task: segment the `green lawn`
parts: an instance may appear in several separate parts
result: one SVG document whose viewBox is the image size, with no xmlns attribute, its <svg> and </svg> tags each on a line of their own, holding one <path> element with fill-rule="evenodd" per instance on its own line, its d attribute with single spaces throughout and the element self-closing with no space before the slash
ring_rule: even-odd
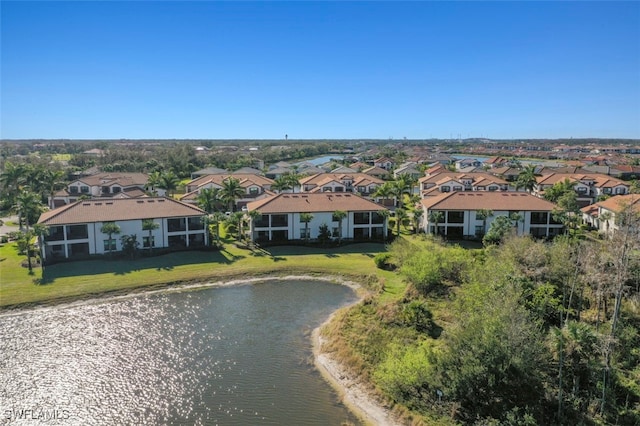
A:
<svg viewBox="0 0 640 426">
<path fill-rule="evenodd" d="M 46 267 L 44 273 L 38 267 L 32 277 L 20 264 L 25 257 L 19 256 L 13 244 L 6 244 L 0 248 L 0 306 L 5 307 L 18 304 L 41 303 L 56 300 L 67 300 L 100 293 L 125 291 L 146 286 L 159 286 L 174 283 L 216 281 L 265 275 L 304 274 L 320 276 L 335 275 L 365 282 L 384 282 L 383 299 L 401 297 L 405 287 L 399 277 L 391 272 L 378 270 L 373 261 L 375 254 L 385 250 L 383 245 L 366 243 L 326 249 L 286 246 L 254 251 L 239 248 L 229 242 L 221 252 L 194 251 L 173 253 L 161 256 L 133 260 L 105 259 L 62 263 Z"/>
</svg>

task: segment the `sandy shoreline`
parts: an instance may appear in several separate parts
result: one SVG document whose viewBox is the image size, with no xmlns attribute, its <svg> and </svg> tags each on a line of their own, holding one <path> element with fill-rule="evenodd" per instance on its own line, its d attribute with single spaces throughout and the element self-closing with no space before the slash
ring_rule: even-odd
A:
<svg viewBox="0 0 640 426">
<path fill-rule="evenodd" d="M 315 365 L 323 377 L 338 393 L 345 405 L 367 424 L 396 426 L 403 424 L 379 401 L 372 394 L 363 381 L 349 373 L 345 367 L 338 361 L 322 350 L 324 341 L 320 334 L 320 328 L 329 322 L 333 318 L 332 314 L 322 325 L 314 330 L 312 336 L 312 345 Z M 205 288 L 226 287 L 251 284 L 276 280 L 309 280 L 331 282 L 350 287 L 357 293 L 361 294 L 363 288 L 360 284 L 350 281 L 338 276 L 329 276 L 321 277 L 309 275 L 284 275 L 282 276 L 268 276 L 253 278 L 245 278 L 205 283 L 196 283 L 177 285 L 169 285 L 144 287 L 121 293 L 90 294 L 70 300 L 56 300 L 41 304 L 29 304 L 0 311 L 0 317 L 18 315 L 33 309 L 44 310 L 75 306 L 80 304 L 95 303 L 101 303 L 107 300 L 119 300 L 153 294 L 171 292 L 190 291 Z"/>
</svg>

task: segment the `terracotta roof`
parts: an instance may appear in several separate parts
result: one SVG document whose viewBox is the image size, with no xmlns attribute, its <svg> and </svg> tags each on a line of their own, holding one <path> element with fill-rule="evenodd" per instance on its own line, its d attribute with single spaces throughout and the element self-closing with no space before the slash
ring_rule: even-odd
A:
<svg viewBox="0 0 640 426">
<path fill-rule="evenodd" d="M 619 195 L 611 197 L 603 201 L 595 203 L 600 207 L 610 211 L 617 212 L 621 211 L 624 207 L 629 206 L 633 206 L 634 210 L 640 212 L 640 194 L 628 194 L 626 195 Z"/>
<path fill-rule="evenodd" d="M 467 192 L 456 192 L 444 193 L 440 195 L 426 198 L 420 201 L 425 209 L 448 210 L 474 210 L 485 209 L 496 210 L 531 211 L 550 211 L 555 208 L 555 204 L 534 196 L 530 194 L 522 192 L 498 192 L 471 191 Z"/>
<path fill-rule="evenodd" d="M 339 194 L 333 193 L 283 193 L 266 199 L 248 203 L 247 207 L 249 211 L 257 210 L 264 214 L 271 213 L 296 213 L 331 212 L 339 210 L 346 211 L 373 211 L 386 210 L 386 208 L 376 203 L 357 195 L 344 193 Z"/>
<path fill-rule="evenodd" d="M 470 172 L 466 173 L 456 172 L 450 172 L 446 172 L 436 173 L 423 177 L 418 180 L 419 184 L 426 183 L 437 183 L 441 181 L 443 182 L 447 179 L 459 181 L 461 179 L 471 179 L 475 186 L 477 181 L 482 181 L 485 186 L 490 182 L 500 185 L 507 185 L 508 182 L 491 174 L 482 172 Z"/>
<path fill-rule="evenodd" d="M 86 184 L 89 186 L 110 186 L 116 184 L 123 186 L 144 186 L 148 181 L 148 175 L 141 173 L 99 173 L 97 174 L 83 177 L 76 180 Z"/>
<path fill-rule="evenodd" d="M 83 200 L 43 213 L 40 217 L 38 223 L 49 225 L 102 222 L 173 217 L 200 216 L 206 213 L 202 210 L 186 203 L 163 197 L 151 197 L 147 198 L 101 199 Z"/>
<path fill-rule="evenodd" d="M 352 180 L 354 185 L 362 179 L 366 179 L 374 183 L 382 184 L 384 181 L 367 174 L 355 172 L 356 173 L 322 173 L 303 178 L 299 181 L 301 185 L 321 185 L 333 180 L 340 182 L 347 180 Z"/>
<path fill-rule="evenodd" d="M 205 175 L 195 179 L 186 184 L 187 187 L 200 187 L 209 183 L 213 183 L 221 187 L 224 181 L 230 178 L 240 181 L 241 186 L 245 188 L 254 184 L 260 186 L 269 186 L 273 184 L 274 180 L 262 176 L 251 174 L 234 174 L 232 175 L 228 174 L 223 174 Z"/>
<path fill-rule="evenodd" d="M 573 181 L 594 181 L 594 185 L 597 187 L 613 187 L 621 185 L 628 186 L 630 185 L 628 183 L 619 179 L 611 177 L 607 175 L 595 173 L 590 174 L 550 173 L 536 178 L 538 184 L 545 185 L 552 185 L 558 182 L 562 182 L 566 179 Z"/>
</svg>

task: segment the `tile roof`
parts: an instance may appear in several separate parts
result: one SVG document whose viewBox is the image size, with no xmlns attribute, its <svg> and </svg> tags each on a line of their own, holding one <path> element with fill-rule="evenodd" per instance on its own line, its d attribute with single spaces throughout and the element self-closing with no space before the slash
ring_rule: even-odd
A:
<svg viewBox="0 0 640 426">
<path fill-rule="evenodd" d="M 448 210 L 471 210 L 488 209 L 496 211 L 508 210 L 519 211 L 550 211 L 555 208 L 555 204 L 524 192 L 498 192 L 471 191 L 467 192 L 456 192 L 444 193 L 440 195 L 426 198 L 420 201 L 425 209 Z"/>
<path fill-rule="evenodd" d="M 460 172 L 450 172 L 446 172 L 436 173 L 423 177 L 418 180 L 419 184 L 428 183 L 432 183 L 436 184 L 441 181 L 451 180 L 470 179 L 473 181 L 473 185 L 477 185 L 477 182 L 484 182 L 481 184 L 486 185 L 489 183 L 494 183 L 500 185 L 507 185 L 508 182 L 491 174 L 482 172 L 468 172 L 464 173 Z"/>
<path fill-rule="evenodd" d="M 339 210 L 346 211 L 373 211 L 386 210 L 386 208 L 374 202 L 354 194 L 318 193 L 283 193 L 266 199 L 248 203 L 247 207 L 249 211 L 257 210 L 264 214 L 273 213 L 296 213 L 331 212 Z"/>
<path fill-rule="evenodd" d="M 552 173 L 536 177 L 538 184 L 543 185 L 552 185 L 558 182 L 562 182 L 566 179 L 573 181 L 594 181 L 594 185 L 597 187 L 613 187 L 621 185 L 628 186 L 630 185 L 626 182 L 621 180 L 607 175 L 595 173 L 580 174 L 570 173 Z"/>
<path fill-rule="evenodd" d="M 84 183 L 90 186 L 110 186 L 116 184 L 124 187 L 127 186 L 144 186 L 148 181 L 148 175 L 141 173 L 99 173 L 93 175 L 82 177 L 76 180 Z"/>
<path fill-rule="evenodd" d="M 132 220 L 174 217 L 199 216 L 206 214 L 203 210 L 191 205 L 165 197 L 151 197 L 145 198 L 101 199 L 81 200 L 44 213 L 40 217 L 38 223 L 49 225 L 55 225 L 85 223 Z"/>
<path fill-rule="evenodd" d="M 205 175 L 188 182 L 186 186 L 190 188 L 199 187 L 210 183 L 214 183 L 221 188 L 224 181 L 230 178 L 236 179 L 240 181 L 240 185 L 244 188 L 254 185 L 263 186 L 269 186 L 273 184 L 274 180 L 262 176 L 251 174 L 234 174 L 232 175 L 228 174 L 223 174 Z"/>
<path fill-rule="evenodd" d="M 624 207 L 629 206 L 633 206 L 633 210 L 640 212 L 640 194 L 628 194 L 626 195 L 617 195 L 609 198 L 603 201 L 595 203 L 600 207 L 610 211 L 616 212 L 620 212 Z"/>
</svg>

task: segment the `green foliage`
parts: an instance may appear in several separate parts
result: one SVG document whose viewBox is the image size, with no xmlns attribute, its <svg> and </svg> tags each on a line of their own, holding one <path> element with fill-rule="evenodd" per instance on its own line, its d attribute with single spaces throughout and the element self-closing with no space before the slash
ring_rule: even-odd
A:
<svg viewBox="0 0 640 426">
<path fill-rule="evenodd" d="M 430 243 L 427 249 L 419 249 L 404 255 L 398 255 L 402 248 L 400 248 L 397 253 L 392 250 L 396 257 L 401 259 L 400 273 L 407 278 L 421 294 L 426 294 L 446 282 L 458 284 L 463 280 L 465 274 L 472 262 L 472 258 L 469 252 L 459 247 L 452 247 L 446 248 L 434 243 Z"/>
<path fill-rule="evenodd" d="M 418 333 L 427 333 L 432 331 L 434 326 L 433 317 L 427 306 L 426 302 L 419 300 L 413 300 L 408 303 L 403 305 L 400 314 L 400 318 L 403 324 L 406 326 L 414 328 Z"/>
<path fill-rule="evenodd" d="M 513 230 L 513 226 L 510 218 L 506 216 L 499 216 L 492 222 L 489 229 L 483 238 L 483 242 L 484 246 L 496 244 L 500 244 L 508 233 Z"/>
<path fill-rule="evenodd" d="M 392 270 L 396 268 L 392 261 L 392 254 L 384 252 L 383 253 L 379 253 L 374 256 L 374 262 L 379 269 L 388 270 Z"/>
<path fill-rule="evenodd" d="M 383 361 L 374 372 L 374 378 L 376 382 L 393 400 L 400 402 L 413 410 L 425 411 L 431 407 L 437 399 L 436 391 L 437 387 L 433 385 L 434 379 L 434 369 L 432 362 L 434 356 L 430 343 L 425 341 L 417 345 L 409 345 L 395 344 L 389 345 Z"/>
<path fill-rule="evenodd" d="M 328 225 L 324 223 L 319 226 L 319 230 L 318 237 L 317 236 L 318 241 L 322 243 L 326 243 L 331 240 L 331 233 L 329 230 Z"/>
<path fill-rule="evenodd" d="M 123 253 L 133 259 L 136 254 L 140 244 L 137 240 L 137 235 L 133 234 L 129 235 L 124 235 L 120 237 L 122 245 Z"/>
</svg>

